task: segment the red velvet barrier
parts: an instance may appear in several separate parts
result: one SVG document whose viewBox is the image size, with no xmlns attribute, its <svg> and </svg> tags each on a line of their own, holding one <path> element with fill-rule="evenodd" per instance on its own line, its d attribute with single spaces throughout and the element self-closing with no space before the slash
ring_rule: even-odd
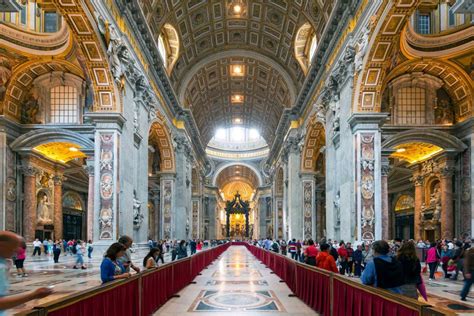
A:
<svg viewBox="0 0 474 316">
<path fill-rule="evenodd" d="M 333 311 L 333 316 L 344 316 L 348 315 L 361 316 L 376 316 L 380 315 L 387 316 L 397 316 L 401 315 L 406 316 L 415 316 L 421 313 L 417 310 L 406 307 L 399 302 L 387 296 L 378 295 L 353 286 L 335 278 L 333 281 L 334 300 Z"/>
<path fill-rule="evenodd" d="M 193 279 L 207 266 L 206 261 L 206 253 L 204 252 L 199 252 L 191 257 L 191 279 Z"/>
<path fill-rule="evenodd" d="M 283 267 L 283 275 L 284 275 L 283 279 L 286 283 L 293 293 L 296 293 L 296 265 L 297 267 L 296 261 L 287 258 L 286 262 Z"/>
<path fill-rule="evenodd" d="M 173 264 L 173 271 L 172 269 L 173 280 L 172 285 L 173 289 L 173 293 L 177 293 L 178 292 L 186 286 L 192 281 L 190 265 L 191 261 L 190 259 L 182 259 Z"/>
<path fill-rule="evenodd" d="M 300 299 L 317 312 L 323 315 L 329 315 L 330 311 L 330 275 L 316 270 L 308 266 L 300 265 L 296 265 L 296 294 Z"/>
<path fill-rule="evenodd" d="M 147 274 L 142 277 L 142 315 L 150 315 L 156 311 L 160 307 L 165 304 L 168 299 L 173 295 L 173 288 L 168 285 L 172 284 L 172 265 L 168 265 L 154 272 Z"/>
<path fill-rule="evenodd" d="M 120 284 L 112 289 L 99 293 L 97 293 L 92 296 L 53 311 L 48 311 L 48 315 L 57 316 L 75 316 L 79 315 L 98 316 L 111 315 L 118 316 L 139 315 L 139 279 L 137 278 L 124 284 Z"/>
</svg>

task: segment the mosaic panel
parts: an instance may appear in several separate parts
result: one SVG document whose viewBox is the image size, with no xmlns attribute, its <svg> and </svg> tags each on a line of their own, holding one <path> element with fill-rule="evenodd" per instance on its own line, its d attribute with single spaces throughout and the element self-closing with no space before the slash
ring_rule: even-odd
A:
<svg viewBox="0 0 474 316">
<path fill-rule="evenodd" d="M 114 173 L 116 168 L 115 163 L 115 148 L 114 150 L 115 137 L 113 133 L 98 133 L 100 148 L 99 173 L 99 191 L 100 195 L 99 204 L 99 240 L 114 240 L 114 229 L 115 227 L 114 222 L 116 221 L 115 214 L 115 207 L 114 203 L 115 195 L 114 193 L 115 189 L 115 177 Z"/>
</svg>

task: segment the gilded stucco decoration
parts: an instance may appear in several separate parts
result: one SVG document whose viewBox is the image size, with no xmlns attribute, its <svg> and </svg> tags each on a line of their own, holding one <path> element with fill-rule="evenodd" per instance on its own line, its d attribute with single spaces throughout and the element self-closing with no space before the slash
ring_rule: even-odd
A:
<svg viewBox="0 0 474 316">
<path fill-rule="evenodd" d="M 171 140 L 169 133 L 165 125 L 158 120 L 155 120 L 151 125 L 149 135 L 149 141 L 150 145 L 154 145 L 155 149 L 158 148 L 158 154 L 159 166 L 157 171 L 169 172 L 173 172 L 175 169 L 175 162 L 173 146 Z"/>
<path fill-rule="evenodd" d="M 324 170 L 317 170 L 317 161 L 321 154 L 321 150 L 325 145 L 325 130 L 323 124 L 314 120 L 309 123 L 309 126 L 306 133 L 306 137 L 303 149 L 302 156 L 302 170 L 307 171 L 317 171 L 324 172 Z"/>
</svg>

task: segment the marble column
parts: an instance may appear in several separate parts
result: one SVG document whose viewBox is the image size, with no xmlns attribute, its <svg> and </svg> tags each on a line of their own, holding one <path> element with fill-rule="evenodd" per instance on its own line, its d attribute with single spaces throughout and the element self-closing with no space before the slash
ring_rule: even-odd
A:
<svg viewBox="0 0 474 316">
<path fill-rule="evenodd" d="M 24 177 L 24 205 L 23 209 L 24 213 L 23 220 L 23 236 L 27 242 L 32 242 L 35 238 L 35 232 L 37 221 L 36 206 L 36 175 L 38 171 L 35 167 L 31 166 L 23 166 L 22 169 Z"/>
<path fill-rule="evenodd" d="M 452 164 L 449 160 L 441 169 L 440 185 L 441 195 L 441 239 L 446 239 L 451 240 L 454 236 L 453 205 L 452 178 L 454 170 Z"/>
<path fill-rule="evenodd" d="M 391 239 L 391 237 L 400 237 L 398 236 L 390 236 L 390 228 L 391 226 L 389 213 L 388 188 L 388 177 L 390 170 L 389 160 L 388 157 L 382 157 L 381 168 L 381 187 L 382 195 L 381 199 L 382 207 L 382 239 L 387 240 Z"/>
<path fill-rule="evenodd" d="M 53 175 L 54 187 L 54 240 L 58 240 L 63 238 L 63 223 L 62 200 L 62 188 L 63 176 L 59 174 Z"/>
<path fill-rule="evenodd" d="M 284 235 L 286 239 L 293 238 L 300 239 L 304 238 L 303 227 L 303 214 L 302 183 L 300 175 L 301 154 L 300 139 L 298 136 L 294 135 L 295 136 L 290 135 L 286 142 L 285 149 L 287 157 L 286 158 L 286 174 L 284 190 L 286 191 L 285 195 L 287 199 L 286 209 L 287 215 L 283 217 L 288 219 L 288 223 L 284 226 L 288 226 L 288 231 Z"/>
<path fill-rule="evenodd" d="M 422 239 L 421 228 L 421 212 L 423 203 L 424 195 L 423 189 L 424 179 L 419 173 L 415 173 L 412 179 L 415 186 L 414 219 L 414 235 L 415 241 Z"/>
<path fill-rule="evenodd" d="M 94 185 L 95 181 L 94 174 L 95 167 L 94 166 L 94 159 L 86 159 L 86 166 L 83 166 L 87 173 L 89 178 L 88 187 L 87 213 L 87 221 L 86 225 L 87 229 L 87 240 L 94 240 L 94 196 L 95 196 L 94 191 L 95 186 Z"/>
<path fill-rule="evenodd" d="M 190 173 L 192 169 L 191 161 L 190 157 L 191 149 L 187 139 L 183 136 L 178 136 L 174 138 L 175 144 L 176 171 L 175 190 L 175 198 L 173 210 L 173 219 L 174 223 L 173 227 L 174 231 L 173 238 L 182 239 L 189 239 L 190 237 L 192 220 L 191 215 L 191 177 Z"/>
<path fill-rule="evenodd" d="M 160 196 L 160 190 L 151 190 L 150 193 L 151 200 L 152 204 L 154 217 L 151 225 L 153 228 L 153 232 L 154 233 L 150 232 L 151 237 L 155 238 L 156 239 L 160 239 L 162 238 L 161 231 L 161 225 Z"/>
</svg>

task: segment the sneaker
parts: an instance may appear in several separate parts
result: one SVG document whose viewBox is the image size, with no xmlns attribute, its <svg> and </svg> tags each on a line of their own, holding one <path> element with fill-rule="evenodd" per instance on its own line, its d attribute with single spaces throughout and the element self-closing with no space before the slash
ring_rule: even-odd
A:
<svg viewBox="0 0 474 316">
<path fill-rule="evenodd" d="M 28 277 L 28 275 L 29 274 L 25 273 L 21 276 L 26 277 Z"/>
<path fill-rule="evenodd" d="M 86 270 L 84 269 L 88 269 L 84 266 L 82 266 L 81 269 Z"/>
<path fill-rule="evenodd" d="M 459 300 L 463 301 L 467 301 L 467 299 L 466 298 L 462 298 Z"/>
<path fill-rule="evenodd" d="M 78 269 L 75 265 L 73 268 L 74 269 Z"/>
</svg>

